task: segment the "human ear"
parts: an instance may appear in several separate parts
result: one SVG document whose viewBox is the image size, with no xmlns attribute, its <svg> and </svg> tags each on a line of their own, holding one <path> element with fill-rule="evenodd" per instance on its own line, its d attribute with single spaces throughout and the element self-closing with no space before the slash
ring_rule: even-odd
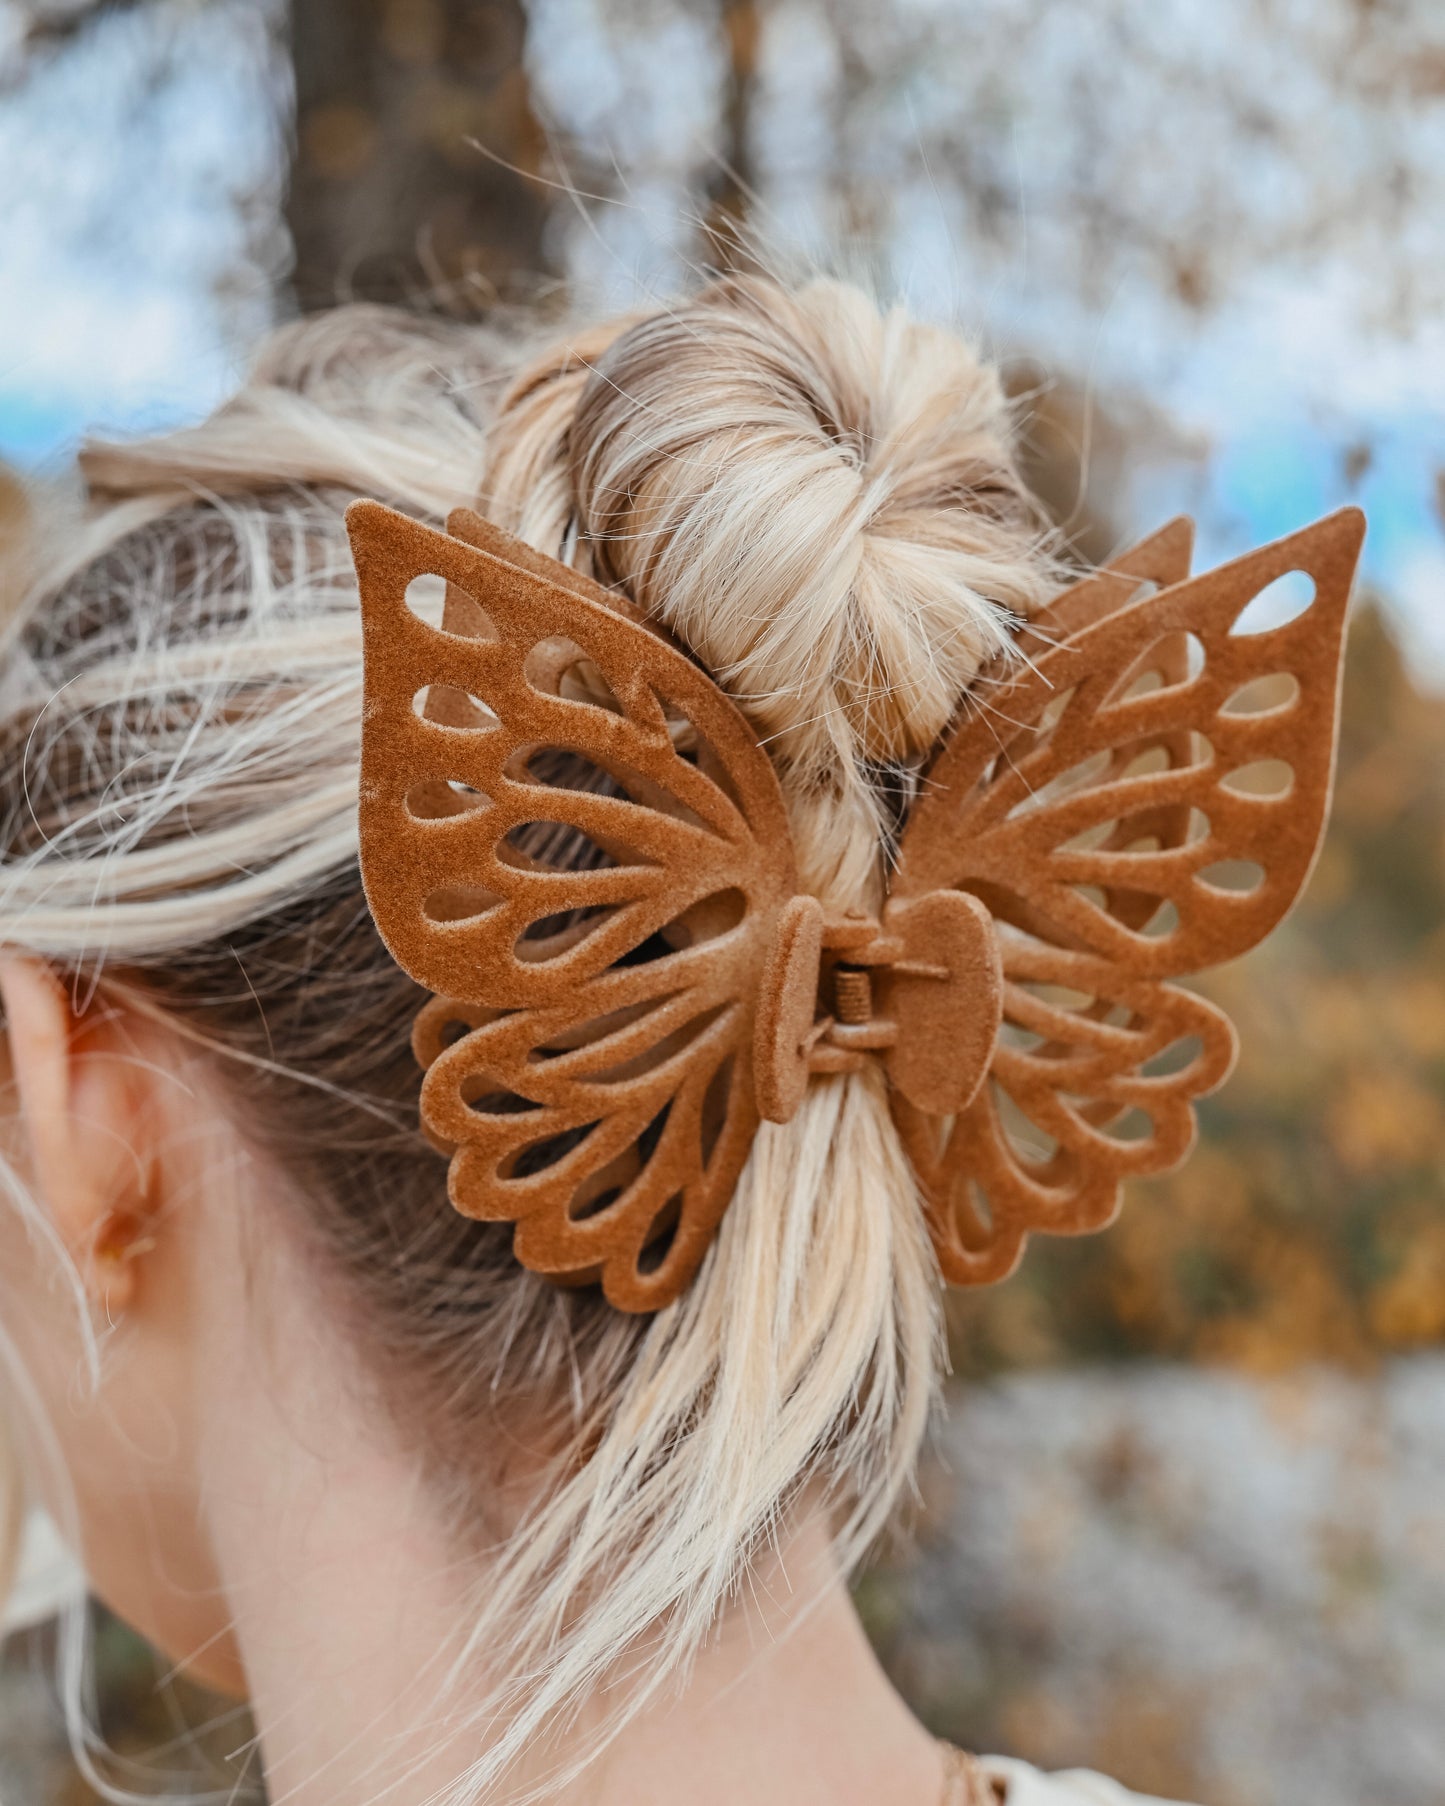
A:
<svg viewBox="0 0 1445 1806">
<path fill-rule="evenodd" d="M 60 978 L 42 962 L 22 957 L 0 958 L 0 993 L 34 1188 L 93 1300 L 115 1321 L 134 1300 L 139 1262 L 154 1244 L 153 1190 L 146 1146 L 146 1091 L 139 1062 L 127 1049 L 119 1026 L 102 1001 L 78 1012 Z"/>
</svg>

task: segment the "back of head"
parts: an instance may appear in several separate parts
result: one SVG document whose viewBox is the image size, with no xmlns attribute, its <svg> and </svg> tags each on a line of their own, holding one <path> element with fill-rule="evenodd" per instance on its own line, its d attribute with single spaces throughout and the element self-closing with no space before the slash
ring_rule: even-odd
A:
<svg viewBox="0 0 1445 1806">
<path fill-rule="evenodd" d="M 741 703 L 776 762 L 792 807 L 807 885 L 827 903 L 847 907 L 868 891 L 902 795 L 977 672 L 1006 645 L 1009 620 L 1036 607 L 1051 577 L 1035 511 L 1012 457 L 1010 420 L 997 374 L 955 336 L 878 306 L 857 287 L 821 280 L 793 292 L 765 280 L 737 277 L 587 347 L 565 347 L 529 370 L 502 403 L 483 501 L 487 511 L 537 546 L 575 542 L 596 572 L 666 623 Z"/>
<path fill-rule="evenodd" d="M 736 699 L 776 762 L 807 888 L 832 908 L 874 908 L 920 767 L 975 678 L 1052 586 L 1055 571 L 1013 458 L 1009 415 L 997 376 L 962 342 L 841 284 L 733 277 L 671 308 L 578 332 L 540 354 L 508 335 L 352 308 L 284 331 L 235 402 L 194 432 L 87 454 L 88 501 L 39 542 L 39 576 L 0 646 L 0 944 L 24 948 L 144 1002 L 204 1046 L 296 1180 L 307 1233 L 342 1277 L 361 1359 L 375 1357 L 429 1464 L 465 1499 L 483 1458 L 482 1420 L 522 1424 L 549 1477 L 477 1594 L 473 1635 L 532 1678 L 513 1736 L 523 1739 L 659 1624 L 648 1673 L 660 1680 L 687 1654 L 780 1516 L 807 1487 L 836 1505 L 841 1558 L 851 1562 L 884 1522 L 913 1469 L 939 1369 L 939 1283 L 913 1181 L 874 1072 L 815 1080 L 793 1122 L 763 1127 L 703 1271 L 687 1295 L 651 1320 L 619 1317 L 593 1291 L 560 1292 L 513 1263 L 505 1226 L 468 1223 L 447 1209 L 443 1162 L 418 1138 L 409 1030 L 420 997 L 376 939 L 359 885 L 356 830 L 361 641 L 341 511 L 359 493 L 429 516 L 472 505 L 540 550 L 588 569 L 662 621 Z"/>
</svg>

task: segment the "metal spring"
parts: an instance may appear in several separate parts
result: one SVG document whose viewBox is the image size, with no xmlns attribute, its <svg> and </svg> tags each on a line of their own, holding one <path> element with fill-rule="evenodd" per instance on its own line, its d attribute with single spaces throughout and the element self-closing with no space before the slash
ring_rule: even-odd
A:
<svg viewBox="0 0 1445 1806">
<path fill-rule="evenodd" d="M 835 969 L 833 977 L 835 1013 L 839 1023 L 857 1025 L 868 1022 L 872 1016 L 871 975 L 866 969 L 840 966 Z"/>
</svg>

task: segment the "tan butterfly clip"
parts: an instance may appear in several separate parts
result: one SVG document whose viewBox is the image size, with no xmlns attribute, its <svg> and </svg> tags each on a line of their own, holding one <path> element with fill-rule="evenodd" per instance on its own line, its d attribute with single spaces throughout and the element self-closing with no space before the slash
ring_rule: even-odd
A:
<svg viewBox="0 0 1445 1806">
<path fill-rule="evenodd" d="M 1364 520 L 1348 509 L 1220 569 L 1190 578 L 1191 526 L 1180 520 L 1058 597 L 944 737 L 905 825 L 882 919 L 831 919 L 799 887 L 784 799 L 773 767 L 739 709 L 693 661 L 615 595 L 462 510 L 439 533 L 369 501 L 347 514 L 364 612 L 366 668 L 360 823 L 363 878 L 378 928 L 401 967 L 435 995 L 416 1025 L 425 1128 L 451 1154 L 450 1199 L 466 1216 L 515 1223 L 514 1252 L 525 1266 L 567 1282 L 598 1280 L 619 1309 L 651 1311 L 678 1298 L 706 1253 L 762 1120 L 789 1121 L 812 1075 L 882 1062 L 895 1121 L 915 1167 L 943 1274 L 953 1283 L 987 1283 L 1011 1272 L 1031 1231 L 1079 1234 L 1113 1218 L 1123 1178 L 1177 1165 L 1194 1138 L 1193 1101 L 1224 1081 L 1235 1050 L 1228 1018 L 1170 980 L 1246 952 L 1278 922 L 1304 886 L 1323 832 L 1332 777 L 1345 616 Z M 1239 617 L 1261 591 L 1296 570 L 1314 583 L 1311 605 L 1284 624 L 1244 632 Z M 423 578 L 446 595 L 429 613 Z"/>
</svg>

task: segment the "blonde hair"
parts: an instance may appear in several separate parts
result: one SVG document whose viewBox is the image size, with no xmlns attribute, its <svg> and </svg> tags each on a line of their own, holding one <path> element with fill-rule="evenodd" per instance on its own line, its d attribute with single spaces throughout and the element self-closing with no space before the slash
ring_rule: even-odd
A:
<svg viewBox="0 0 1445 1806">
<path fill-rule="evenodd" d="M 998 377 L 960 340 L 830 280 L 796 288 L 740 276 L 670 308 L 577 332 L 537 357 L 518 335 L 351 307 L 278 334 L 237 399 L 197 430 L 84 454 L 88 499 L 43 541 L 29 598 L 0 643 L 0 938 L 120 990 L 207 1048 L 249 1098 L 358 1306 L 359 1339 L 425 1408 L 427 1446 L 465 1527 L 481 1417 L 518 1408 L 549 1432 L 555 1477 L 479 1584 L 469 1646 L 501 1659 L 516 1687 L 480 1706 L 509 1727 L 459 1792 L 473 1800 L 532 1739 L 649 1639 L 629 1710 L 685 1665 L 759 1548 L 806 1485 L 835 1507 L 840 1559 L 856 1562 L 910 1482 L 941 1365 L 939 1283 L 912 1180 L 875 1074 L 815 1081 L 795 1122 L 762 1130 L 702 1274 L 683 1300 L 649 1320 L 622 1318 L 591 1293 L 559 1292 L 514 1265 L 504 1228 L 465 1222 L 446 1207 L 442 1164 L 418 1137 L 408 1029 L 421 997 L 385 956 L 361 899 L 355 844 L 361 638 L 340 514 L 362 493 L 430 518 L 472 504 L 540 549 L 590 568 L 665 621 L 737 697 L 777 761 L 808 886 L 830 906 L 873 908 L 920 764 L 984 664 L 1050 589 L 1056 572 L 1014 460 L 1010 417 Z"/>
</svg>

